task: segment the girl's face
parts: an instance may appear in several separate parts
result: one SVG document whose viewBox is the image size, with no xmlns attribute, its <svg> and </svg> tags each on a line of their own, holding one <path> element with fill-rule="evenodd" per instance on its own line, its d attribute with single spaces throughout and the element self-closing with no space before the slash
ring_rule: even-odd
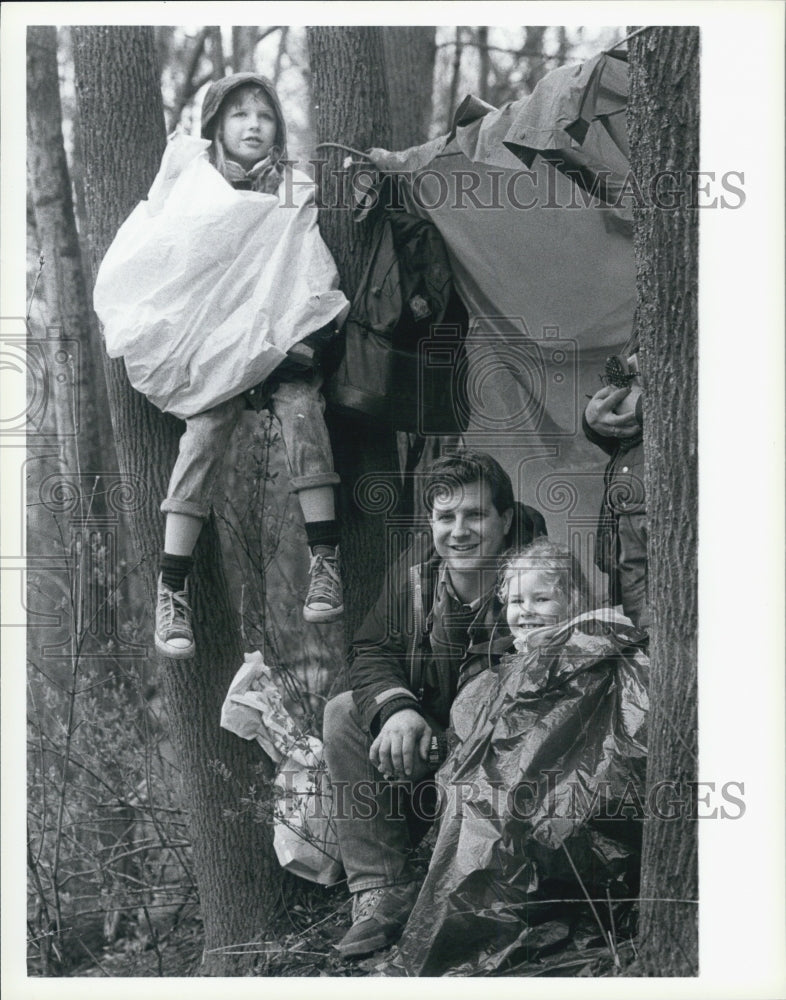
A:
<svg viewBox="0 0 786 1000">
<path fill-rule="evenodd" d="M 267 156 L 275 142 L 277 131 L 277 119 L 273 108 L 260 89 L 240 89 L 228 99 L 226 107 L 222 110 L 217 135 L 227 157 L 239 163 L 247 171 Z"/>
<path fill-rule="evenodd" d="M 520 563 L 510 573 L 507 580 L 507 621 L 514 638 L 521 638 L 529 628 L 555 624 L 567 618 L 569 611 L 569 597 L 558 588 L 558 576 L 554 571 Z"/>
</svg>

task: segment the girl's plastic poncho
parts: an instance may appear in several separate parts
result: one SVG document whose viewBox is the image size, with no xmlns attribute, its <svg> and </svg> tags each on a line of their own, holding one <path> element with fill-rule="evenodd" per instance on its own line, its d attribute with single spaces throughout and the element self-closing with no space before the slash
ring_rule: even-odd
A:
<svg viewBox="0 0 786 1000">
<path fill-rule="evenodd" d="M 335 264 L 319 233 L 313 183 L 305 174 L 286 168 L 278 196 L 233 189 L 208 160 L 209 141 L 178 134 L 170 140 L 147 200 L 139 204 L 120 228 L 99 269 L 94 294 L 94 306 L 103 326 L 108 355 L 124 358 L 130 383 L 161 409 L 183 418 L 199 413 L 245 391 L 267 378 L 294 344 L 344 314 L 349 304 L 339 289 Z"/>
<path fill-rule="evenodd" d="M 643 649 L 644 637 L 627 619 L 605 608 L 557 626 L 531 630 L 525 650 L 505 655 L 497 670 L 486 670 L 460 689 L 450 715 L 456 743 L 437 777 L 444 805 L 436 844 L 426 880 L 400 942 L 395 964 L 408 976 L 487 974 L 502 970 L 524 955 L 531 961 L 569 936 L 578 916 L 590 915 L 583 889 L 605 902 L 607 888 L 612 897 L 630 897 L 636 891 L 646 749 L 648 659 Z"/>
</svg>

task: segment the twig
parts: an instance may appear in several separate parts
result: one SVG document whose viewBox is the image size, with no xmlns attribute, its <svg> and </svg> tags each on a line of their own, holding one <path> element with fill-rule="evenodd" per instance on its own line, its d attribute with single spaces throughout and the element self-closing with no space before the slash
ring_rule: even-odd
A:
<svg viewBox="0 0 786 1000">
<path fill-rule="evenodd" d="M 112 978 L 112 974 L 105 968 L 99 959 L 84 942 L 78 935 L 76 938 L 78 944 L 86 951 L 88 955 L 95 964 L 106 977 Z"/>
<path fill-rule="evenodd" d="M 29 867 L 37 888 L 39 899 L 39 903 L 47 926 L 51 924 L 44 888 L 40 877 L 40 873 L 38 867 L 38 862 L 33 859 L 28 830 L 27 847 L 28 868 Z M 45 953 L 41 954 L 44 975 L 48 973 L 49 957 L 49 953 L 51 946 L 51 932 L 41 936 L 50 938 Z"/>
<path fill-rule="evenodd" d="M 631 39 L 650 29 L 655 26 L 644 26 L 621 39 L 613 45 L 608 48 L 603 50 L 603 54 L 609 53 Z"/>
<path fill-rule="evenodd" d="M 159 977 L 164 977 L 163 964 L 163 959 L 158 942 L 158 934 L 151 921 L 147 906 L 143 904 L 142 908 L 151 937 L 151 938 L 156 955 L 158 964 L 158 973 Z"/>
<path fill-rule="evenodd" d="M 26 316 L 26 322 L 29 322 L 33 303 L 39 280 L 44 266 L 45 260 L 43 252 L 39 252 L 39 267 L 36 276 L 28 305 Z"/>
<path fill-rule="evenodd" d="M 608 887 L 606 887 L 606 893 L 610 922 L 610 934 L 615 950 L 615 956 L 617 953 L 617 944 L 615 924 L 612 903 Z"/>
<path fill-rule="evenodd" d="M 619 968 L 620 964 L 619 957 L 615 947 L 610 937 L 603 926 L 597 910 L 592 900 L 567 848 L 563 840 L 561 845 L 567 857 L 571 867 L 582 889 L 600 930 L 601 934 L 609 949 L 614 959 L 615 966 Z"/>
</svg>

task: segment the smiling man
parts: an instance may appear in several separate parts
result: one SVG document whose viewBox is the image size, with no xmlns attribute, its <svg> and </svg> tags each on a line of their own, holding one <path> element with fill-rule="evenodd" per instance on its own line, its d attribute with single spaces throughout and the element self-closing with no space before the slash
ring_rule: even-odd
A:
<svg viewBox="0 0 786 1000">
<path fill-rule="evenodd" d="M 329 701 L 324 721 L 325 754 L 335 794 L 339 845 L 353 901 L 353 925 L 337 947 L 344 957 L 360 957 L 397 940 L 418 895 L 419 882 L 409 860 L 414 842 L 426 829 L 435 804 L 433 773 L 439 765 L 451 705 L 461 683 L 498 658 L 492 635 L 509 635 L 495 587 L 502 554 L 547 533 L 542 514 L 515 501 L 509 476 L 489 454 L 467 452 L 439 458 L 427 473 L 423 498 L 430 515 L 432 546 L 419 558 L 408 553 L 392 570 L 381 595 L 356 636 L 350 651 L 350 679 L 353 689 Z"/>
</svg>

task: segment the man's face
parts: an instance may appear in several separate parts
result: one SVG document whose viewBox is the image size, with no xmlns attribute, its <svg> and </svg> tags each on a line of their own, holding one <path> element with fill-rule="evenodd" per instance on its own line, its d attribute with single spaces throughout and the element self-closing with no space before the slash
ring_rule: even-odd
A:
<svg viewBox="0 0 786 1000">
<path fill-rule="evenodd" d="M 496 565 L 496 559 L 506 546 L 505 539 L 511 525 L 513 514 L 512 508 L 500 515 L 494 505 L 489 484 L 478 482 L 449 486 L 435 496 L 431 516 L 431 525 L 436 552 L 452 570 L 461 573 L 476 569 L 487 569 Z"/>
<path fill-rule="evenodd" d="M 227 98 L 227 105 L 222 112 L 218 132 L 218 136 L 227 157 L 239 163 L 244 169 L 248 170 L 267 155 L 275 142 L 277 131 L 277 120 L 273 108 L 259 89 L 244 88 Z"/>
</svg>

